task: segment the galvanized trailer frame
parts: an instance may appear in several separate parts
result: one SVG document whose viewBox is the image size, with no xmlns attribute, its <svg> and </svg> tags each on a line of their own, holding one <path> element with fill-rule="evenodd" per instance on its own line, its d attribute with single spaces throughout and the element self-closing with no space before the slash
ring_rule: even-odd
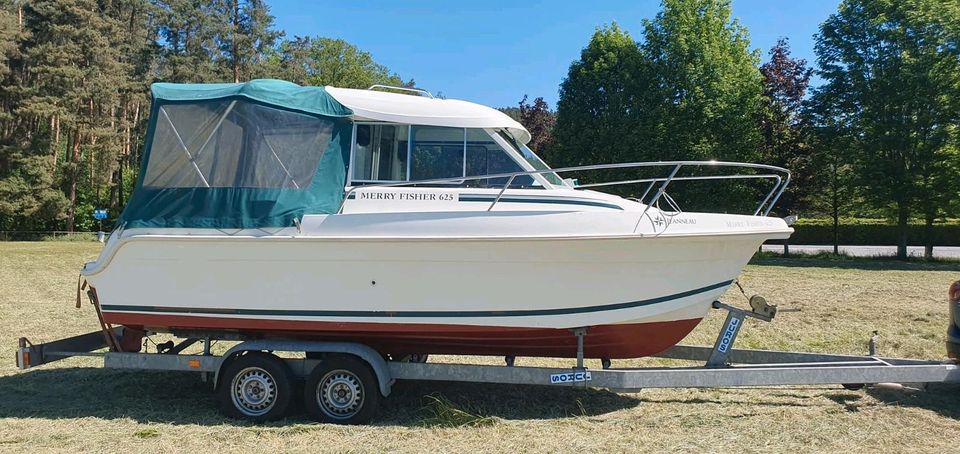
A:
<svg viewBox="0 0 960 454">
<path fill-rule="evenodd" d="M 715 302 L 714 308 L 728 311 L 728 316 L 713 347 L 675 346 L 656 357 L 706 362 L 699 367 L 610 368 L 610 360 L 604 360 L 600 369 L 584 367 L 582 340 L 589 335 L 589 328 L 573 330 L 582 345 L 575 366 L 570 368 L 513 367 L 514 358 L 508 356 L 504 366 L 388 361 L 370 347 L 357 343 L 286 340 L 251 340 L 240 342 L 222 355 L 211 355 L 209 348 L 217 333 L 187 339 L 168 353 L 93 352 L 106 347 L 106 336 L 100 331 L 43 344 L 33 344 L 21 337 L 17 357 L 18 368 L 25 369 L 69 357 L 80 356 L 103 357 L 105 368 L 202 372 L 205 380 L 212 373 L 216 386 L 218 376 L 230 359 L 244 352 L 287 352 L 352 355 L 363 360 L 374 371 L 382 396 L 388 396 L 395 380 L 417 380 L 603 388 L 623 392 L 639 391 L 644 388 L 723 387 L 838 384 L 853 387 L 876 384 L 917 383 L 960 383 L 960 366 L 953 360 L 941 361 L 796 352 L 732 349 L 734 342 L 747 317 L 768 321 L 773 317 Z M 302 377 L 324 359 L 306 354 L 307 358 L 283 358 L 296 376 Z M 202 341 L 205 347 L 203 354 L 179 354 L 184 347 Z"/>
</svg>

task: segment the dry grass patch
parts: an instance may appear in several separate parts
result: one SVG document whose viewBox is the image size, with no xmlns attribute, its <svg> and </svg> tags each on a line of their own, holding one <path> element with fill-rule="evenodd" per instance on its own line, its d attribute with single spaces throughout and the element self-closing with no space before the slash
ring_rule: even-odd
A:
<svg viewBox="0 0 960 454">
<path fill-rule="evenodd" d="M 905 451 L 952 452 L 960 435 L 960 387 L 940 385 L 921 392 L 849 391 L 836 387 L 682 390 L 647 390 L 632 395 L 580 389 L 441 383 L 398 383 L 371 427 L 348 427 L 314 424 L 300 415 L 266 426 L 253 426 L 221 417 L 215 410 L 213 393 L 191 374 L 126 372 L 98 369 L 96 360 L 77 357 L 21 374 L 13 365 L 16 338 L 24 334 L 39 342 L 94 330 L 97 322 L 88 305 L 79 310 L 73 308 L 77 271 L 82 263 L 97 256 L 99 243 L 0 243 L 0 393 L 0 451 L 255 451 L 446 451 L 735 451 Z M 763 293 L 771 303 L 802 309 L 797 313 L 782 313 L 774 323 L 748 321 L 736 344 L 741 347 L 864 354 L 872 331 L 879 330 L 881 355 L 940 359 L 944 355 L 943 338 L 947 322 L 946 289 L 960 274 L 958 265 L 886 264 L 875 262 L 833 262 L 769 260 L 747 268 L 741 280 L 748 293 Z M 724 318 L 719 311 L 703 322 L 685 343 L 711 344 Z M 569 360 L 518 358 L 518 365 L 569 366 Z M 497 363 L 497 358 L 439 357 L 430 360 Z M 733 289 L 723 301 L 745 307 L 745 298 Z M 664 364 L 657 360 L 614 361 L 615 366 Z"/>
</svg>

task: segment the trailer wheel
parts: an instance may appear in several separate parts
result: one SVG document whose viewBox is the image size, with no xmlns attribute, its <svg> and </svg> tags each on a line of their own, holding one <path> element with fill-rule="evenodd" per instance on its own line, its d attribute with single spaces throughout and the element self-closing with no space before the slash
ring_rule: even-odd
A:
<svg viewBox="0 0 960 454">
<path fill-rule="evenodd" d="M 222 379 L 218 391 L 218 399 L 221 412 L 230 417 L 258 422 L 275 420 L 284 416 L 290 407 L 293 385 L 288 367 L 281 359 L 274 355 L 260 352 L 251 352 L 235 358 L 226 367 L 221 375 Z"/>
<path fill-rule="evenodd" d="M 375 375 L 364 361 L 354 357 L 337 355 L 333 356 L 316 366 L 308 378 L 304 388 L 304 401 L 306 410 L 319 421 L 340 424 L 365 424 L 375 415 L 381 397 Z"/>
</svg>

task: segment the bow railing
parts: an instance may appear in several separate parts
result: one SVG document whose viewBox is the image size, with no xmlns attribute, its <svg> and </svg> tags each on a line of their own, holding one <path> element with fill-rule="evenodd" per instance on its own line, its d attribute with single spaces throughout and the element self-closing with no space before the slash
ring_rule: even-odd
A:
<svg viewBox="0 0 960 454">
<path fill-rule="evenodd" d="M 667 189 L 672 182 L 679 181 L 729 180 L 768 179 L 773 181 L 772 186 L 759 203 L 752 214 L 756 216 L 767 216 L 781 196 L 790 182 L 790 171 L 784 168 L 762 164 L 716 161 L 656 161 L 593 165 L 470 176 L 370 184 L 350 187 L 346 190 L 337 213 L 342 213 L 346 202 L 356 191 L 383 188 L 402 187 L 418 187 L 426 185 L 461 184 L 467 181 L 505 179 L 497 195 L 486 211 L 492 211 L 517 177 L 551 174 L 563 174 L 588 171 L 626 169 L 642 169 L 663 167 L 666 175 L 661 177 L 631 179 L 574 185 L 574 189 L 605 187 L 630 184 L 647 184 L 641 196 L 633 199 L 646 206 L 641 214 L 641 220 L 651 206 L 657 206 L 661 199 L 665 200 L 674 211 L 680 211 L 679 206 L 667 193 Z M 710 175 L 677 176 L 682 168 L 717 169 L 750 169 L 755 172 L 762 171 L 767 173 L 745 173 Z"/>
</svg>

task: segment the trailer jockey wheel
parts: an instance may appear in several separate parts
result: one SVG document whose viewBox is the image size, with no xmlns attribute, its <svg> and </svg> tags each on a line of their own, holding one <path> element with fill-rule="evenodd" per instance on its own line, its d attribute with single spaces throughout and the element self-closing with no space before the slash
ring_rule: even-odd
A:
<svg viewBox="0 0 960 454">
<path fill-rule="evenodd" d="M 316 367 L 307 379 L 304 389 L 305 409 L 319 421 L 340 424 L 362 424 L 368 422 L 375 414 L 381 397 L 376 377 L 367 364 L 356 357 L 345 355 L 330 356 Z"/>
<path fill-rule="evenodd" d="M 260 352 L 251 352 L 235 358 L 223 370 L 218 388 L 218 400 L 221 411 L 229 417 L 259 422 L 279 419 L 285 415 L 290 406 L 293 389 L 289 368 L 281 359 L 274 355 Z"/>
</svg>

